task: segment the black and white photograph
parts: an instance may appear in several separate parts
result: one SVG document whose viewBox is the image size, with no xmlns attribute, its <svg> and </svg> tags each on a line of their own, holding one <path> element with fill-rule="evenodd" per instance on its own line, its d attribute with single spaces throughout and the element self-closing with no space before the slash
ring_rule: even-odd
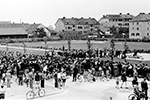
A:
<svg viewBox="0 0 150 100">
<path fill-rule="evenodd" d="M 150 0 L 0 0 L 0 100 L 150 100 L 150 24 Z"/>
</svg>

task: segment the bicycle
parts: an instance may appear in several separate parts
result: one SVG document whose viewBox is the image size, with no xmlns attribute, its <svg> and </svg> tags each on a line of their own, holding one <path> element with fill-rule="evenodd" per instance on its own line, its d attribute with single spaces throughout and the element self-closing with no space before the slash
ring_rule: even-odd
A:
<svg viewBox="0 0 150 100">
<path fill-rule="evenodd" d="M 46 75 L 45 79 L 49 81 L 50 82 L 52 82 L 54 77 L 53 74 L 50 74 Z"/>
<path fill-rule="evenodd" d="M 81 83 L 83 80 L 83 76 L 79 74 L 77 76 L 77 80 Z"/>
<path fill-rule="evenodd" d="M 33 99 L 36 95 L 37 97 L 37 93 L 39 97 L 44 97 L 45 95 L 45 90 L 40 88 L 36 88 L 39 89 L 35 91 L 34 89 L 31 90 L 26 93 L 26 98 L 29 99 Z"/>
<path fill-rule="evenodd" d="M 139 97 L 135 94 L 133 93 L 128 96 L 128 100 L 137 100 L 138 98 Z M 142 96 L 140 96 L 140 100 L 145 100 L 145 94 L 142 94 Z M 150 100 L 149 96 L 147 100 Z"/>
</svg>

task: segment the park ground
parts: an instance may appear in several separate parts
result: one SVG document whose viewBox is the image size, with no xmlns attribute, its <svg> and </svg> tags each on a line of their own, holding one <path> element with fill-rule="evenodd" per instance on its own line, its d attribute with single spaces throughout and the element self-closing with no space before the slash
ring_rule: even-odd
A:
<svg viewBox="0 0 150 100">
<path fill-rule="evenodd" d="M 67 80 L 66 85 L 67 86 L 63 89 L 60 89 L 54 88 L 54 82 L 52 82 L 46 81 L 45 86 L 46 95 L 45 96 L 41 98 L 37 97 L 34 99 L 41 100 L 111 100 L 110 97 L 113 100 L 128 100 L 128 95 L 129 95 L 133 92 L 133 88 L 131 84 L 131 82 L 132 78 L 128 78 L 128 85 L 129 89 L 124 89 L 126 88 L 120 89 L 116 89 L 115 86 L 115 79 L 111 79 L 110 81 L 103 81 L 97 80 L 97 81 L 92 83 L 86 82 L 81 82 L 83 83 L 77 82 L 72 82 L 72 78 L 71 77 Z M 26 85 L 22 86 L 18 86 L 14 80 L 15 80 L 14 76 L 12 80 L 12 84 L 11 88 L 7 88 L 5 85 L 6 93 L 6 100 L 26 100 L 26 94 L 30 89 L 31 88 L 27 88 Z M 28 50 L 27 51 L 31 53 L 33 52 L 42 53 L 40 54 L 44 53 L 44 50 L 40 49 L 34 49 L 28 48 Z M 9 46 L 9 50 L 18 51 L 22 51 L 23 53 L 23 48 L 21 47 L 15 47 Z M 129 61 L 132 63 L 141 63 L 141 61 Z M 6 46 L 1 46 L 1 50 L 6 50 Z M 116 58 L 114 58 L 114 61 L 123 61 L 123 60 Z M 107 60 L 111 58 L 102 58 L 103 60 Z M 143 63 L 149 63 L 149 61 L 145 62 Z M 150 88 L 150 82 L 148 82 L 149 86 Z M 148 91 L 150 97 L 150 90 L 149 92 Z M 141 79 L 138 80 L 141 81 Z"/>
<path fill-rule="evenodd" d="M 97 81 L 92 83 L 90 82 L 81 82 L 81 83 L 77 81 L 78 82 L 72 82 L 72 77 L 69 77 L 69 78 L 66 83 L 66 87 L 63 89 L 54 88 L 54 81 L 46 81 L 45 84 L 45 88 L 46 94 L 45 96 L 40 98 L 40 97 L 37 96 L 35 99 L 36 100 L 111 100 L 110 98 L 112 98 L 112 100 L 124 100 L 128 100 L 128 96 L 132 93 L 133 93 L 133 88 L 131 84 L 132 78 L 128 78 L 128 89 L 127 89 L 124 87 L 119 89 L 115 88 L 115 79 L 112 79 L 108 81 L 104 81 L 98 80 Z M 26 97 L 26 93 L 31 89 L 28 87 L 25 86 L 27 85 L 19 86 L 15 81 L 15 77 L 13 77 L 12 80 L 12 84 L 11 88 L 7 88 L 5 85 L 6 95 L 6 100 L 27 100 Z M 150 81 L 148 81 L 148 84 L 150 88 L 150 86 Z M 141 79 L 139 79 L 139 82 L 143 80 Z M 150 95 L 150 89 L 149 90 L 149 97 Z"/>
</svg>

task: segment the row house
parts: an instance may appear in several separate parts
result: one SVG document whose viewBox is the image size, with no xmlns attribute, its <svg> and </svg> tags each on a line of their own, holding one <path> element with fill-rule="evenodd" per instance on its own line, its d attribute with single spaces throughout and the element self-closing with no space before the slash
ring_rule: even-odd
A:
<svg viewBox="0 0 150 100">
<path fill-rule="evenodd" d="M 109 28 L 113 26 L 118 27 L 124 27 L 129 28 L 129 21 L 133 19 L 135 17 L 129 13 L 125 14 L 119 13 L 121 14 L 111 14 L 103 15 L 103 16 L 99 21 L 100 25 L 104 25 L 102 26 L 107 27 Z"/>
<path fill-rule="evenodd" d="M 34 33 L 34 31 L 38 28 L 43 28 L 49 38 L 51 35 L 51 34 L 44 25 L 40 24 L 33 23 L 35 24 L 23 23 L 24 22 L 20 23 L 13 23 L 15 22 L 11 23 L 10 21 L 0 21 L 0 38 L 9 38 L 7 37 L 12 38 L 27 38 Z"/>
<path fill-rule="evenodd" d="M 129 28 L 129 38 L 132 39 L 137 39 L 150 38 L 150 12 L 149 14 L 141 13 L 139 14 L 134 18 L 130 21 Z"/>
<path fill-rule="evenodd" d="M 59 18 L 56 23 L 55 26 L 55 31 L 58 32 L 74 31 L 76 31 L 82 34 L 86 34 L 87 33 L 92 32 L 98 29 L 100 24 L 99 23 L 95 18 L 68 18 L 62 17 L 64 18 Z"/>
</svg>

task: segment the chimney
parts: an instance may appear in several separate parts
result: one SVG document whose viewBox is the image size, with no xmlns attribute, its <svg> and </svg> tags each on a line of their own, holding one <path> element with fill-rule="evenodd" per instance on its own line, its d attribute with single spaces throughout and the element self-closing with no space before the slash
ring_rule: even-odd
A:
<svg viewBox="0 0 150 100">
<path fill-rule="evenodd" d="M 139 13 L 142 14 L 146 14 L 143 12 Z"/>
<path fill-rule="evenodd" d="M 65 17 L 62 18 L 65 19 Z"/>
<path fill-rule="evenodd" d="M 130 13 L 127 13 L 127 15 L 130 15 Z"/>
<path fill-rule="evenodd" d="M 83 17 L 80 18 L 83 19 Z"/>
<path fill-rule="evenodd" d="M 122 15 L 122 13 L 118 13 L 121 15 Z"/>
</svg>

